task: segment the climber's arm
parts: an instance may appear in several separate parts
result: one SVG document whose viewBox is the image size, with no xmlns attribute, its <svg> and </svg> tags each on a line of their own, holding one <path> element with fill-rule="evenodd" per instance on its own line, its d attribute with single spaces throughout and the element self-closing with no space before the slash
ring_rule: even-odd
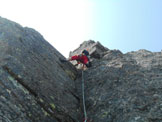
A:
<svg viewBox="0 0 162 122">
<path fill-rule="evenodd" d="M 70 59 L 70 61 L 74 60 L 78 60 L 79 58 L 76 54 L 74 57 L 73 55 Z"/>
</svg>

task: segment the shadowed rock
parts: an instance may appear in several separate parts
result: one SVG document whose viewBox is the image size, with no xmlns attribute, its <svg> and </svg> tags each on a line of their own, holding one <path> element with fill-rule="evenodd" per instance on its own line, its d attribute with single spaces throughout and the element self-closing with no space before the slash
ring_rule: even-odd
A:
<svg viewBox="0 0 162 122">
<path fill-rule="evenodd" d="M 74 80 L 76 79 L 77 75 L 76 69 L 69 63 L 64 64 L 60 63 L 59 58 L 64 58 L 61 54 L 46 41 L 44 39 L 40 34 L 31 28 L 23 27 L 15 23 L 0 17 L 0 109 L 0 120 L 16 122 L 73 122 L 77 120 L 78 116 L 78 110 L 79 108 L 78 103 L 78 99 L 75 95 L 75 89 Z"/>
</svg>

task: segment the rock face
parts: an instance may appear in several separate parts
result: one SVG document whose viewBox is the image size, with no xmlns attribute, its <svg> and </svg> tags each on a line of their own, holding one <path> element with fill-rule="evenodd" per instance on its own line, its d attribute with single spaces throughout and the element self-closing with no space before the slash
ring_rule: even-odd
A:
<svg viewBox="0 0 162 122">
<path fill-rule="evenodd" d="M 162 53 L 158 52 L 154 53 L 146 50 L 141 50 L 134 52 L 130 52 L 126 54 L 122 54 L 119 50 L 103 50 L 105 51 L 100 53 L 101 57 L 99 58 L 93 57 L 91 54 L 92 60 L 92 67 L 85 71 L 84 70 L 85 90 L 87 115 L 91 121 L 98 122 L 162 122 Z M 97 44 L 97 43 L 90 41 L 82 43 L 87 47 L 86 43 L 87 44 L 91 44 L 89 46 Z M 79 85 L 81 79 L 77 80 Z M 79 46 L 78 50 L 81 48 Z M 77 89 L 79 89 L 80 84 Z"/>
<path fill-rule="evenodd" d="M 81 86 L 82 74 L 81 70 L 77 70 L 70 62 L 61 63 L 59 58 L 64 58 L 59 52 L 46 41 L 44 39 L 38 32 L 30 28 L 23 27 L 18 24 L 3 18 L 0 18 L 0 109 L 0 120 L 6 122 L 83 122 L 82 90 Z M 85 101 L 88 119 L 89 122 L 162 122 L 162 52 L 158 52 L 154 53 L 146 50 L 141 50 L 124 54 L 118 50 L 111 50 L 103 46 L 98 42 L 90 40 L 82 43 L 77 49 L 70 53 L 70 56 L 81 53 L 83 49 L 88 49 L 91 55 L 92 67 L 84 71 L 85 91 Z"/>
<path fill-rule="evenodd" d="M 60 63 L 59 58 L 63 56 L 54 48 L 47 42 L 43 38 L 39 33 L 34 30 L 30 28 L 24 28 L 17 24 L 6 19 L 0 18 L 0 109 L 0 120 L 7 122 L 68 122 L 72 122 L 77 121 L 79 113 L 78 110 L 79 108 L 78 99 L 75 95 L 75 86 L 74 81 L 77 75 L 75 67 L 70 63 L 64 64 Z"/>
</svg>

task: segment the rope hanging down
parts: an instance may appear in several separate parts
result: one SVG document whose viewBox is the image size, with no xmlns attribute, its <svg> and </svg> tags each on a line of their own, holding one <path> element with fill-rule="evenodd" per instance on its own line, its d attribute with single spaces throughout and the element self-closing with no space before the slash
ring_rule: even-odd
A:
<svg viewBox="0 0 162 122">
<path fill-rule="evenodd" d="M 82 95 L 83 103 L 84 117 L 85 118 L 84 122 L 87 122 L 87 116 L 85 104 L 85 99 L 84 86 L 84 71 L 82 71 Z"/>
</svg>

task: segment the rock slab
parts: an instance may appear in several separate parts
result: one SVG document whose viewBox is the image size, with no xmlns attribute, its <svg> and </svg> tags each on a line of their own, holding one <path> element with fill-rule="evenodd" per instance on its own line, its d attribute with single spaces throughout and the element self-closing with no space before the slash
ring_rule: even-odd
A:
<svg viewBox="0 0 162 122">
<path fill-rule="evenodd" d="M 33 29 L 25 27 L 23 27 L 16 23 L 0 17 L 0 109 L 0 120 L 8 122 L 8 121 L 17 122 L 72 122 L 77 121 L 79 113 L 78 110 L 79 108 L 78 99 L 75 95 L 75 85 L 74 81 L 77 76 L 77 72 L 75 68 L 72 64 L 68 63 L 64 64 L 60 63 L 59 58 L 64 58 L 60 53 L 45 40 L 44 40 L 43 36 Z"/>
</svg>

